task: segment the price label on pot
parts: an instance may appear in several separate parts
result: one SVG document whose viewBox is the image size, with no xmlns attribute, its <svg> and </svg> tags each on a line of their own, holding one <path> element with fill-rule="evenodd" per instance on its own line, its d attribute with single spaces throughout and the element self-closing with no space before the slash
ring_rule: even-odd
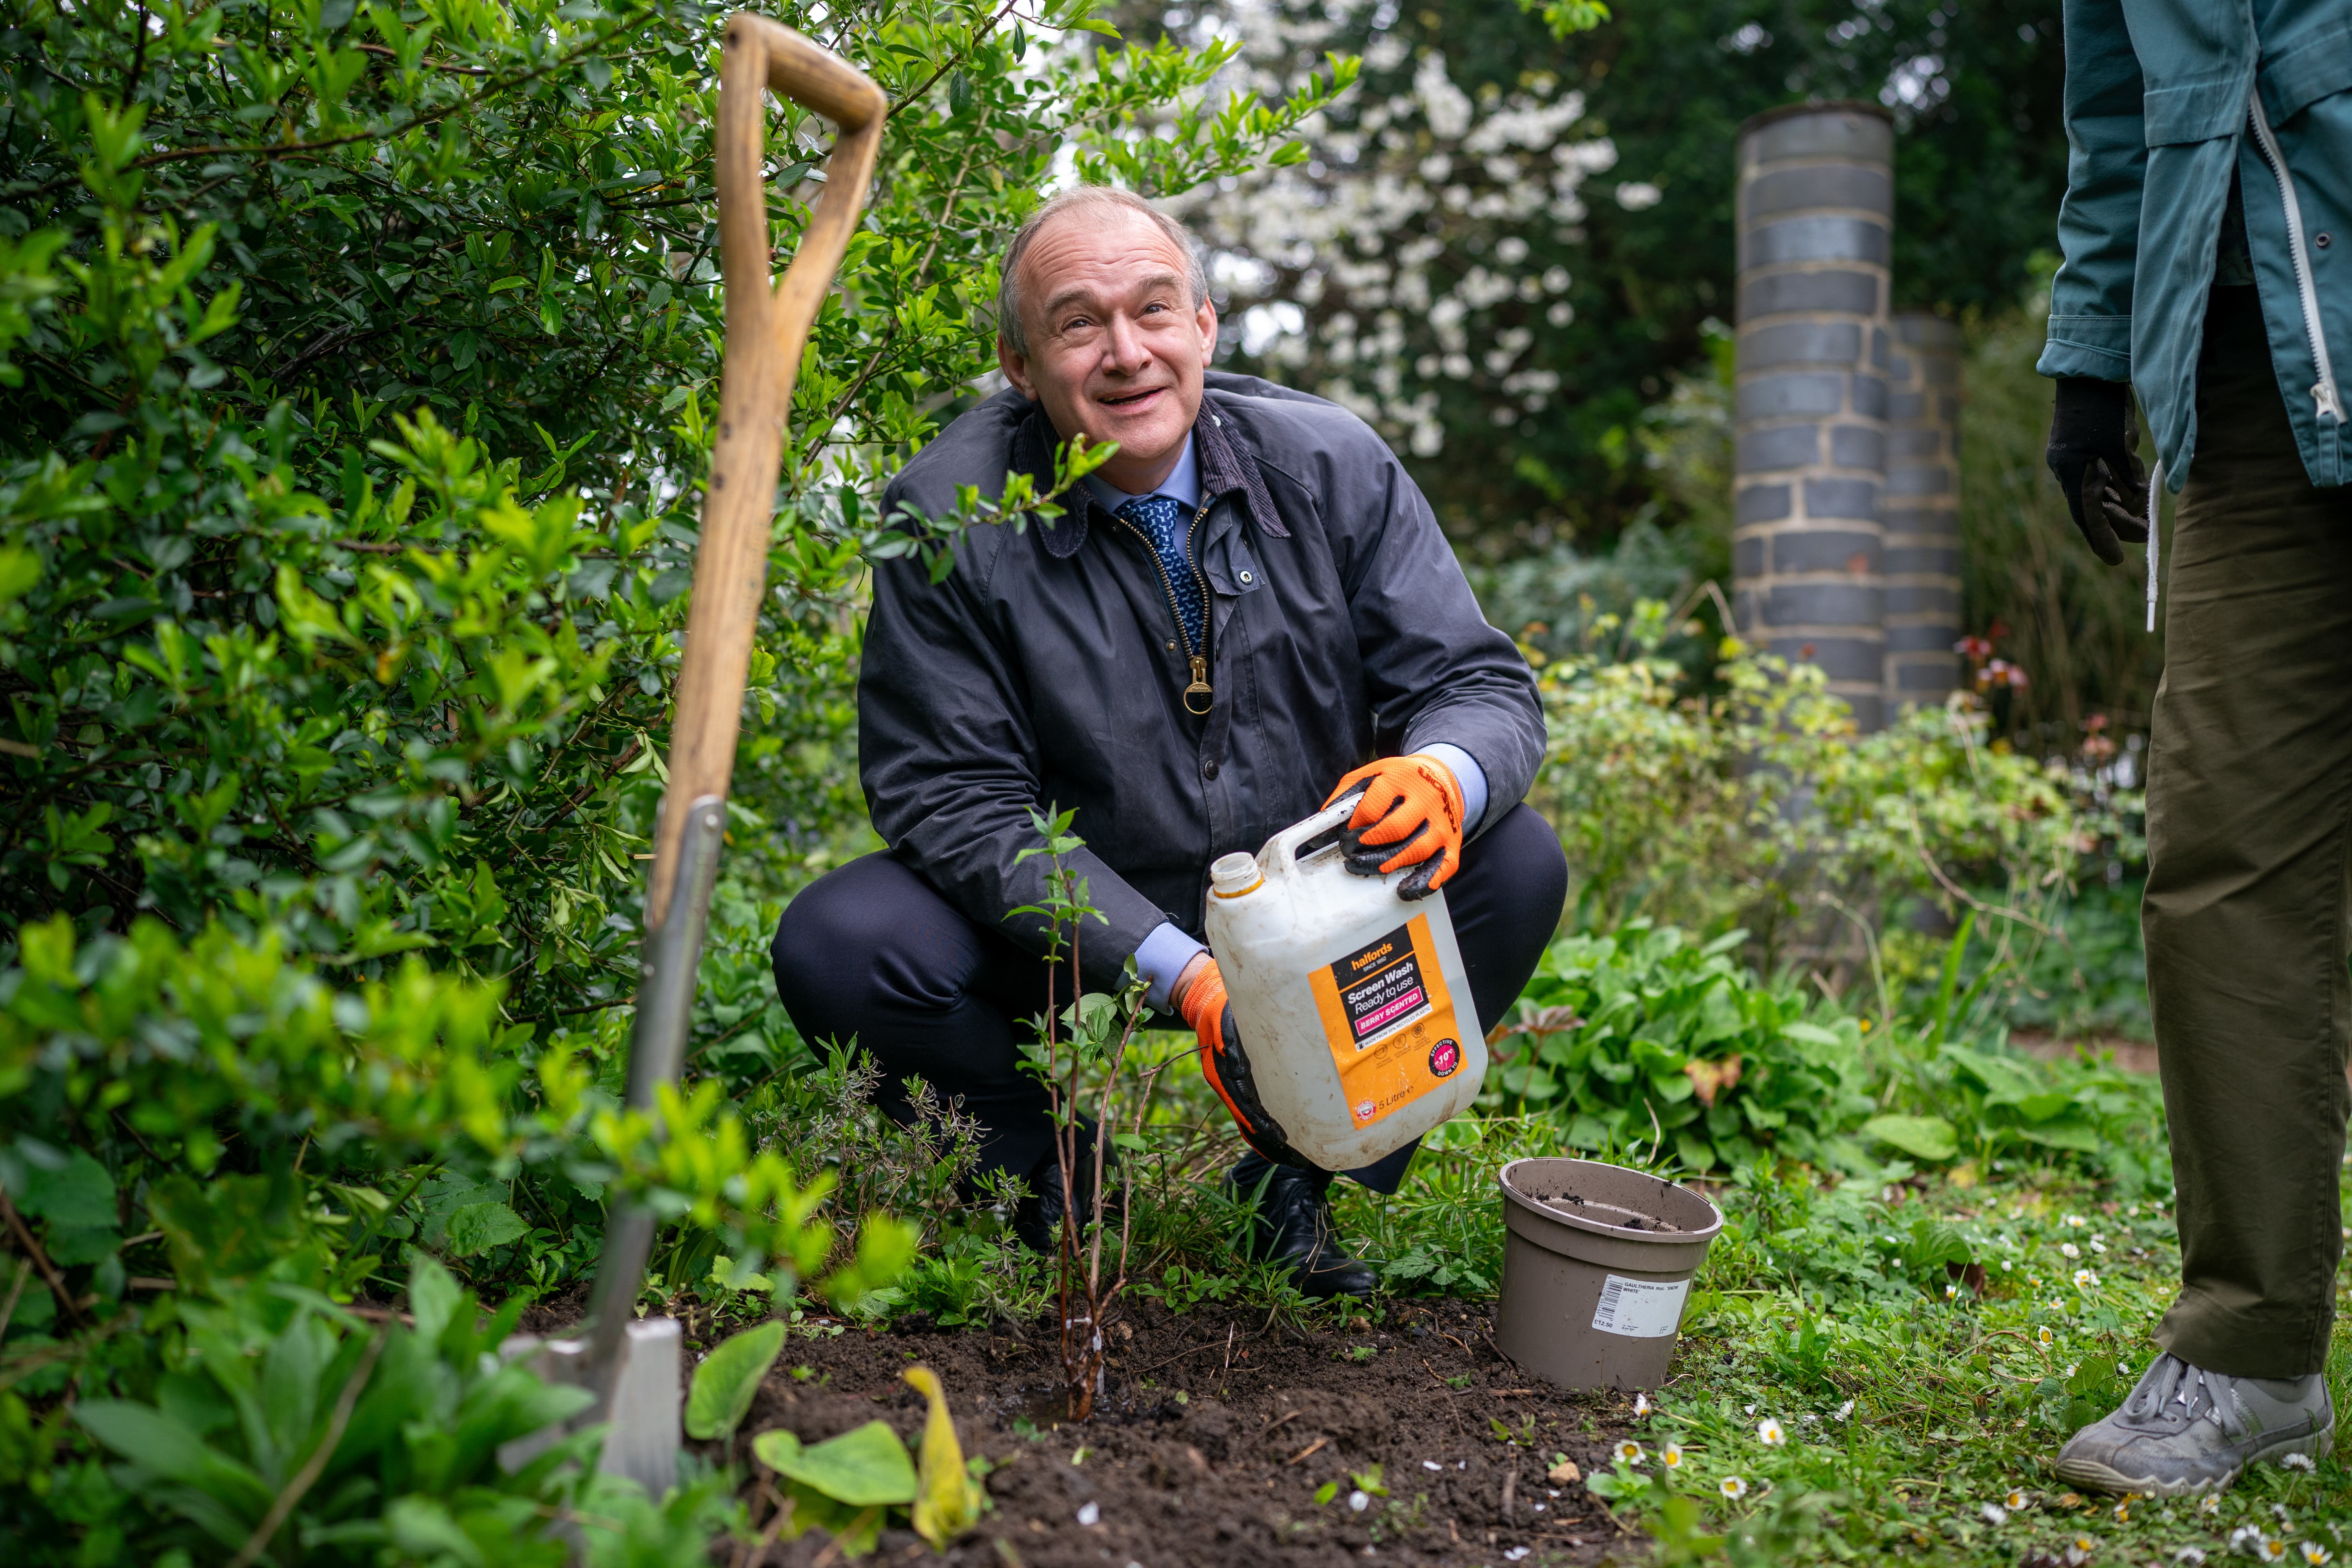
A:
<svg viewBox="0 0 2352 1568">
<path fill-rule="evenodd" d="M 1591 1326 L 1596 1331 L 1626 1337 L 1653 1338 L 1671 1336 L 1676 1331 L 1690 1281 L 1662 1282 L 1640 1280 L 1607 1274 Z"/>
</svg>

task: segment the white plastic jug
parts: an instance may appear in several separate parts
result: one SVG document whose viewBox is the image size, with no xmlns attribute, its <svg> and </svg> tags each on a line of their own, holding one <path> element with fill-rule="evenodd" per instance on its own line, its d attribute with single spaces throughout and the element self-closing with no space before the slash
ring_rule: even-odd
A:
<svg viewBox="0 0 2352 1568">
<path fill-rule="evenodd" d="M 1488 1057 L 1443 892 L 1409 903 L 1395 891 L 1407 871 L 1366 878 L 1346 869 L 1339 837 L 1356 803 L 1350 798 L 1273 837 L 1255 858 L 1232 853 L 1213 863 L 1205 923 L 1260 1099 L 1297 1153 L 1326 1170 L 1357 1169 L 1391 1152 L 1468 1108 L 1482 1085 Z"/>
</svg>

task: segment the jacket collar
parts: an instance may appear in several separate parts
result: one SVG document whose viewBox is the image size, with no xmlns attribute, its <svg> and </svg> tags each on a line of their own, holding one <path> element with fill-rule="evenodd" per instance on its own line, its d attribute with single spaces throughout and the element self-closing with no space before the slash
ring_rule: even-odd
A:
<svg viewBox="0 0 2352 1568">
<path fill-rule="evenodd" d="M 1290 537 L 1265 485 L 1254 453 L 1205 393 L 1193 430 L 1204 501 L 1240 492 L 1242 507 L 1263 533 L 1275 538 Z M 1054 451 L 1059 440 L 1041 405 L 1032 404 L 1028 414 L 1015 428 L 1011 455 L 1012 471 L 1029 473 L 1039 495 L 1048 494 L 1054 479 Z M 1109 516 L 1089 489 L 1080 485 L 1064 499 L 1065 515 L 1048 524 L 1039 522 L 1035 532 L 1048 553 L 1057 559 L 1069 559 L 1084 545 L 1095 513 Z"/>
</svg>

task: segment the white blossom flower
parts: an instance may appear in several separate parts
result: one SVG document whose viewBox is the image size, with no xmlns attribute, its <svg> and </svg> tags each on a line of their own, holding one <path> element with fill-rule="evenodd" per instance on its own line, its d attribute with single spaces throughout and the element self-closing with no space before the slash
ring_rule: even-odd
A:
<svg viewBox="0 0 2352 1568">
<path fill-rule="evenodd" d="M 1786 1440 L 1784 1429 L 1779 1420 L 1769 1415 L 1758 1422 L 1757 1432 L 1759 1440 L 1767 1446 L 1781 1446 Z"/>
<path fill-rule="evenodd" d="M 1838 1408 L 1832 1418 L 1840 1422 L 1845 1422 L 1851 1418 L 1856 1402 L 1850 1397 Z"/>
<path fill-rule="evenodd" d="M 2073 1277 L 2073 1281 L 2077 1289 L 2086 1289 L 2096 1283 L 2096 1275 L 2086 1268 L 2075 1271 Z"/>
<path fill-rule="evenodd" d="M 1987 1522 L 1993 1526 L 1998 1527 L 2005 1525 L 2009 1521 L 2009 1511 L 1997 1503 L 1987 1502 L 1981 1505 L 1979 1511 Z"/>
<path fill-rule="evenodd" d="M 2259 1559 L 2265 1562 L 2281 1562 L 2286 1559 L 2289 1550 L 2285 1542 L 2278 1538 L 2265 1537 L 2262 1541 L 2256 1553 Z"/>
<path fill-rule="evenodd" d="M 2069 1214 L 2063 1217 L 2062 1223 L 2071 1228 L 2081 1228 L 2087 1223 L 2084 1217 L 2078 1215 Z"/>
<path fill-rule="evenodd" d="M 2192 1568 L 2200 1568 L 2206 1561 L 2206 1552 L 2200 1548 L 2189 1544 L 2181 1548 L 2174 1553 L 2174 1561 Z"/>
<path fill-rule="evenodd" d="M 2012 1511 L 2021 1510 L 2029 1506 L 2029 1498 L 2021 1489 L 2012 1489 L 2004 1495 L 2003 1506 Z"/>
<path fill-rule="evenodd" d="M 1644 1416 L 1650 1414 L 1652 1407 L 1644 1393 L 1637 1393 L 1634 1411 L 1635 1416 Z"/>
<path fill-rule="evenodd" d="M 1348 1500 L 1349 1506 L 1352 1511 L 1362 1512 L 1370 1507 L 1370 1496 L 1361 1489 L 1351 1491 Z"/>
<path fill-rule="evenodd" d="M 2045 1347 L 2054 1345 L 2054 1333 L 2049 1326 L 2043 1325 L 2038 1331 L 2039 1342 Z"/>
<path fill-rule="evenodd" d="M 1684 1453 L 1677 1443 L 1669 1442 L 1662 1448 L 1660 1456 L 1663 1462 L 1669 1469 L 1675 1469 L 1680 1468 L 1684 1460 Z"/>
<path fill-rule="evenodd" d="M 2307 1453 L 2291 1453 L 2282 1457 L 2279 1462 L 2283 1468 L 2310 1472 L 2315 1470 L 2315 1460 Z"/>
<path fill-rule="evenodd" d="M 1645 1457 L 1644 1451 L 1638 1442 L 1628 1439 L 1620 1442 L 1616 1447 L 1614 1452 L 1616 1459 L 1620 1462 L 1631 1466 L 1636 1466 L 1643 1463 Z"/>
<path fill-rule="evenodd" d="M 1735 1501 L 1744 1498 L 1749 1488 L 1743 1478 L 1735 1475 L 1723 1478 L 1718 1483 L 1718 1491 L 1727 1500 Z"/>
<path fill-rule="evenodd" d="M 2320 1546 L 2315 1542 L 2307 1541 L 2302 1543 L 2300 1550 L 2305 1563 L 2313 1565 L 2324 1564 L 2332 1560 L 2332 1553 Z"/>
<path fill-rule="evenodd" d="M 2068 1242 L 2062 1245 L 2060 1249 L 2063 1255 L 2070 1259 L 2079 1258 L 2081 1255 L 2081 1249 L 2072 1242 Z"/>
<path fill-rule="evenodd" d="M 2218 1513 L 2221 1507 L 2221 1498 L 2217 1494 L 2205 1496 L 2199 1503 L 2199 1512 L 2209 1515 Z"/>
</svg>

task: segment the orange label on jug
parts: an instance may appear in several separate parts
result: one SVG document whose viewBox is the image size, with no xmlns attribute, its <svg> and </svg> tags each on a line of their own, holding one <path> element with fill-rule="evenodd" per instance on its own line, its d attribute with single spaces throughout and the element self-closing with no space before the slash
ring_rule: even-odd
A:
<svg viewBox="0 0 2352 1568">
<path fill-rule="evenodd" d="M 1449 1078 L 1461 1068 L 1465 1056 L 1451 997 L 1440 969 L 1426 915 L 1418 915 L 1381 938 L 1313 973 L 1311 983 L 1354 1126 L 1368 1127 Z"/>
</svg>

